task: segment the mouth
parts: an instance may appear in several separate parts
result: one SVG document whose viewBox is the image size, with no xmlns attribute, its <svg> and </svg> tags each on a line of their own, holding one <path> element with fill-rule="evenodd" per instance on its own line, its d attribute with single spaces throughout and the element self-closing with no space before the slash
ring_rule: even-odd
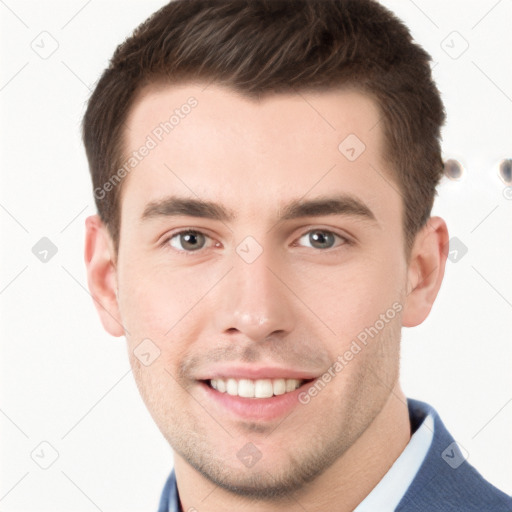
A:
<svg viewBox="0 0 512 512">
<path fill-rule="evenodd" d="M 222 417 L 227 413 L 235 420 L 242 420 L 261 423 L 277 420 L 290 414 L 293 410 L 305 407 L 299 399 L 301 394 L 307 389 L 316 378 L 308 379 L 280 378 L 264 379 L 214 378 L 215 379 L 199 380 L 200 390 L 207 403 L 218 413 L 218 417 Z"/>
<path fill-rule="evenodd" d="M 244 398 L 261 399 L 269 398 L 284 395 L 293 392 L 299 388 L 311 382 L 316 379 L 274 378 L 276 379 L 248 379 L 226 378 L 216 378 L 202 381 L 209 387 L 220 393 L 224 393 L 231 396 L 236 396 Z"/>
</svg>

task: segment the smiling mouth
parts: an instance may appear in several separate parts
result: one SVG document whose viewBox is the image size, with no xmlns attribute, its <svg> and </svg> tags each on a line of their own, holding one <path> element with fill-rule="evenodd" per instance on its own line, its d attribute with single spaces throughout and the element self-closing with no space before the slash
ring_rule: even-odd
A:
<svg viewBox="0 0 512 512">
<path fill-rule="evenodd" d="M 220 393 L 238 397 L 260 399 L 283 395 L 294 391 L 316 379 L 293 379 L 295 378 L 255 379 L 216 378 L 202 381 L 211 388 Z"/>
</svg>

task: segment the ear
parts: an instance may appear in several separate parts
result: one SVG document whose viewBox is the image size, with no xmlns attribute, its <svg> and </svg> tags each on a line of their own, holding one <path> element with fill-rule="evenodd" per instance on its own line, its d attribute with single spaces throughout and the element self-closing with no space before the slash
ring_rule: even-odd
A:
<svg viewBox="0 0 512 512">
<path fill-rule="evenodd" d="M 440 288 L 444 275 L 449 237 L 446 223 L 439 217 L 431 217 L 416 236 L 413 246 L 408 266 L 407 283 L 407 294 L 402 319 L 403 327 L 413 327 L 420 324 L 427 318 Z"/>
<path fill-rule="evenodd" d="M 124 335 L 124 329 L 121 320 L 117 297 L 117 284 L 116 257 L 111 237 L 98 215 L 92 215 L 85 220 L 86 228 L 85 249 L 84 254 L 87 271 L 88 286 L 103 326 L 108 333 L 116 337 Z"/>
</svg>

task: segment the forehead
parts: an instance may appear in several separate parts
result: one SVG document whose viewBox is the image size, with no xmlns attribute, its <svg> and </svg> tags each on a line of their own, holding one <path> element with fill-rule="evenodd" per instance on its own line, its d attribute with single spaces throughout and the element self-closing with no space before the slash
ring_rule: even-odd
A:
<svg viewBox="0 0 512 512">
<path fill-rule="evenodd" d="M 383 139 L 378 106 L 372 98 L 354 90 L 333 90 L 316 92 L 268 95 L 258 100 L 247 98 L 228 88 L 213 84 L 189 84 L 153 87 L 143 90 L 135 102 L 127 119 L 124 145 L 126 162 L 131 156 L 134 166 L 128 172 L 123 185 L 121 211 L 141 214 L 148 202 L 173 194 L 185 195 L 223 203 L 232 210 L 250 215 L 278 208 L 280 203 L 306 196 L 310 198 L 335 190 L 363 197 L 378 210 L 386 206 L 400 209 L 399 198 L 390 202 L 390 193 L 398 187 L 390 185 L 391 174 L 383 162 Z"/>
</svg>

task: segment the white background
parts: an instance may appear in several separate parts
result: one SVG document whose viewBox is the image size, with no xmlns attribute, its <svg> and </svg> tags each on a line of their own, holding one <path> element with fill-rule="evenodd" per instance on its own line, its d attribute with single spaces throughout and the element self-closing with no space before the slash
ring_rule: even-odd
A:
<svg viewBox="0 0 512 512">
<path fill-rule="evenodd" d="M 81 144 L 79 127 L 88 96 L 117 45 L 165 1 L 28 1 L 0 0 L 1 34 L 0 98 L 1 160 L 0 215 L 2 259 L 0 266 L 1 341 L 2 345 L 0 401 L 1 456 L 0 511 L 155 511 L 164 482 L 172 465 L 172 452 L 143 405 L 130 371 L 124 338 L 112 338 L 103 331 L 88 292 L 83 257 L 84 219 L 95 212 L 85 153 Z M 407 23 L 415 39 L 433 56 L 434 75 L 446 106 L 448 121 L 443 131 L 444 157 L 458 157 L 467 170 L 461 181 L 443 181 L 433 213 L 445 217 L 452 237 L 456 236 L 469 251 L 455 263 L 449 262 L 440 294 L 428 319 L 421 326 L 403 331 L 402 382 L 407 395 L 431 403 L 461 446 L 469 453 L 469 460 L 491 482 L 510 494 L 512 490 L 512 385 L 511 380 L 512 342 L 512 200 L 506 198 L 495 166 L 500 159 L 512 157 L 511 0 L 453 1 L 382 1 Z M 36 464 L 30 454 L 45 440 L 60 456 L 46 471 Z M 59 248 L 50 262 L 42 263 L 33 254 L 31 248 L 45 235 Z M 46 49 L 58 44 L 56 51 L 45 60 L 32 49 L 44 36 Z M 49 463 L 52 449 L 43 444 L 44 457 Z M 464 39 L 470 46 L 457 58 L 452 58 L 464 48 Z"/>
</svg>

